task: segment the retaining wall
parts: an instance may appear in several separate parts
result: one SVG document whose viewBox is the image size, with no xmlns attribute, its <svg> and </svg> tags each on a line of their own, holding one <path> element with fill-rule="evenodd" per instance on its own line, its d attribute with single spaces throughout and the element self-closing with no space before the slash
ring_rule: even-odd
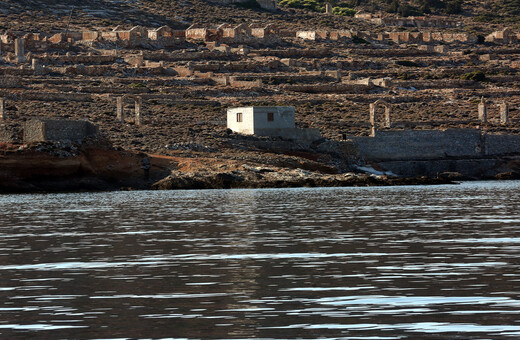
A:
<svg viewBox="0 0 520 340">
<path fill-rule="evenodd" d="M 375 137 L 355 137 L 351 139 L 358 145 L 359 155 L 367 159 L 379 161 L 419 160 L 442 159 L 450 157 L 456 158 L 481 157 L 483 154 L 483 143 L 480 130 L 472 129 L 451 129 L 443 131 L 437 130 L 399 131 L 377 132 Z"/>
</svg>

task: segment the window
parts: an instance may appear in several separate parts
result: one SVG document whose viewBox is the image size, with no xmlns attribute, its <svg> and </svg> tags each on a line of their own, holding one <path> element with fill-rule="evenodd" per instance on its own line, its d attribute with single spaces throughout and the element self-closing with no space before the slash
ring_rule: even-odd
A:
<svg viewBox="0 0 520 340">
<path fill-rule="evenodd" d="M 267 120 L 271 122 L 274 121 L 274 113 L 272 112 L 268 112 L 267 116 Z"/>
<path fill-rule="evenodd" d="M 242 113 L 237 113 L 236 116 L 236 121 L 238 122 L 242 122 L 243 120 Z"/>
</svg>

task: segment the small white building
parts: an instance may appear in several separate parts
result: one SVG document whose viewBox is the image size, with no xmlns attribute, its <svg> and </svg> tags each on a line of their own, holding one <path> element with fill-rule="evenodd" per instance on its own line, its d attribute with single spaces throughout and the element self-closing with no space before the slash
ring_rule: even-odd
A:
<svg viewBox="0 0 520 340">
<path fill-rule="evenodd" d="M 294 107 L 283 107 L 249 107 L 231 108 L 227 110 L 227 127 L 235 132 L 247 135 L 268 136 L 274 136 L 283 137 L 288 139 L 312 141 L 317 140 L 322 138 L 318 129 L 304 129 L 295 127 L 295 111 Z"/>
</svg>

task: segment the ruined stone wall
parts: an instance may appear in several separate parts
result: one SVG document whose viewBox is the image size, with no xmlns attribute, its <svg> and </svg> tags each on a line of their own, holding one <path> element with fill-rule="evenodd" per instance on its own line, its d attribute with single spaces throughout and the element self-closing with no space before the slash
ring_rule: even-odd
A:
<svg viewBox="0 0 520 340">
<path fill-rule="evenodd" d="M 412 80 L 408 81 L 402 80 L 398 81 L 394 81 L 394 85 L 399 87 L 408 88 L 413 87 L 417 89 L 439 89 L 456 88 L 460 88 L 473 89 L 482 88 L 482 85 L 478 82 L 470 80 L 464 80 L 451 79 L 447 80 L 420 80 L 422 81 Z"/>
<path fill-rule="evenodd" d="M 430 54 L 429 52 L 423 50 L 417 49 L 388 49 L 384 50 L 376 49 L 378 50 L 372 49 L 353 49 L 348 52 L 354 55 L 380 57 L 404 56 L 426 56 Z"/>
<path fill-rule="evenodd" d="M 24 132 L 24 141 L 27 142 L 52 141 L 62 141 L 66 140 L 75 141 L 80 141 L 87 137 L 92 136 L 97 134 L 97 127 L 87 121 L 64 120 L 38 119 L 33 119 L 25 123 Z"/>
<path fill-rule="evenodd" d="M 185 36 L 186 34 L 186 39 L 197 40 L 204 40 L 206 37 L 207 32 L 206 28 L 188 28 L 186 31 Z"/>
<path fill-rule="evenodd" d="M 287 85 L 283 86 L 284 90 L 288 91 L 308 93 L 368 93 L 373 86 L 350 84 L 320 84 L 318 85 Z"/>
<path fill-rule="evenodd" d="M 183 61 L 194 60 L 198 61 L 205 60 L 235 60 L 239 58 L 234 55 L 217 51 L 200 51 L 194 52 L 176 51 L 174 52 L 166 53 L 158 52 L 144 53 L 143 55 L 145 59 L 152 61 Z"/>
<path fill-rule="evenodd" d="M 82 63 L 86 64 L 93 63 L 97 64 L 112 63 L 116 61 L 117 57 L 108 55 L 97 55 L 93 56 L 83 55 L 78 55 L 74 56 L 57 56 L 39 57 L 38 59 L 42 62 L 46 64 L 61 64 L 65 63 L 78 64 Z"/>
<path fill-rule="evenodd" d="M 76 101 L 80 102 L 87 101 L 91 101 L 93 96 L 89 94 L 77 93 L 70 93 L 54 92 L 32 91 L 25 91 L 17 97 L 23 100 L 28 100 L 51 101 Z"/>
<path fill-rule="evenodd" d="M 1 124 L 0 127 L 0 142 L 5 143 L 21 143 L 22 141 L 22 132 L 21 128 L 5 124 Z"/>
<path fill-rule="evenodd" d="M 286 49 L 280 50 L 273 49 L 255 50 L 251 50 L 249 54 L 253 55 L 255 54 L 265 56 L 275 56 L 281 58 L 322 58 L 330 56 L 332 53 L 330 49 L 323 48 L 315 49 L 299 49 L 290 48 Z"/>
<path fill-rule="evenodd" d="M 244 87 L 248 88 L 257 87 L 261 87 L 262 85 L 262 81 L 261 79 L 257 79 L 252 81 L 242 80 L 241 81 L 239 77 L 230 77 L 230 82 L 229 84 L 233 87 Z"/>
</svg>

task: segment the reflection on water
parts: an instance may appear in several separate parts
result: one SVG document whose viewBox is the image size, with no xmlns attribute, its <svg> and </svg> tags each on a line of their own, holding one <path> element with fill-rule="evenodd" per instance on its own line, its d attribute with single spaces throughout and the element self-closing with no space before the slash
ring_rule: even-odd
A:
<svg viewBox="0 0 520 340">
<path fill-rule="evenodd" d="M 443 339 L 520 338 L 520 182 L 496 183 L 467 183 L 456 186 L 377 188 L 131 192 L 0 196 L 0 338 L 212 338 Z"/>
</svg>

